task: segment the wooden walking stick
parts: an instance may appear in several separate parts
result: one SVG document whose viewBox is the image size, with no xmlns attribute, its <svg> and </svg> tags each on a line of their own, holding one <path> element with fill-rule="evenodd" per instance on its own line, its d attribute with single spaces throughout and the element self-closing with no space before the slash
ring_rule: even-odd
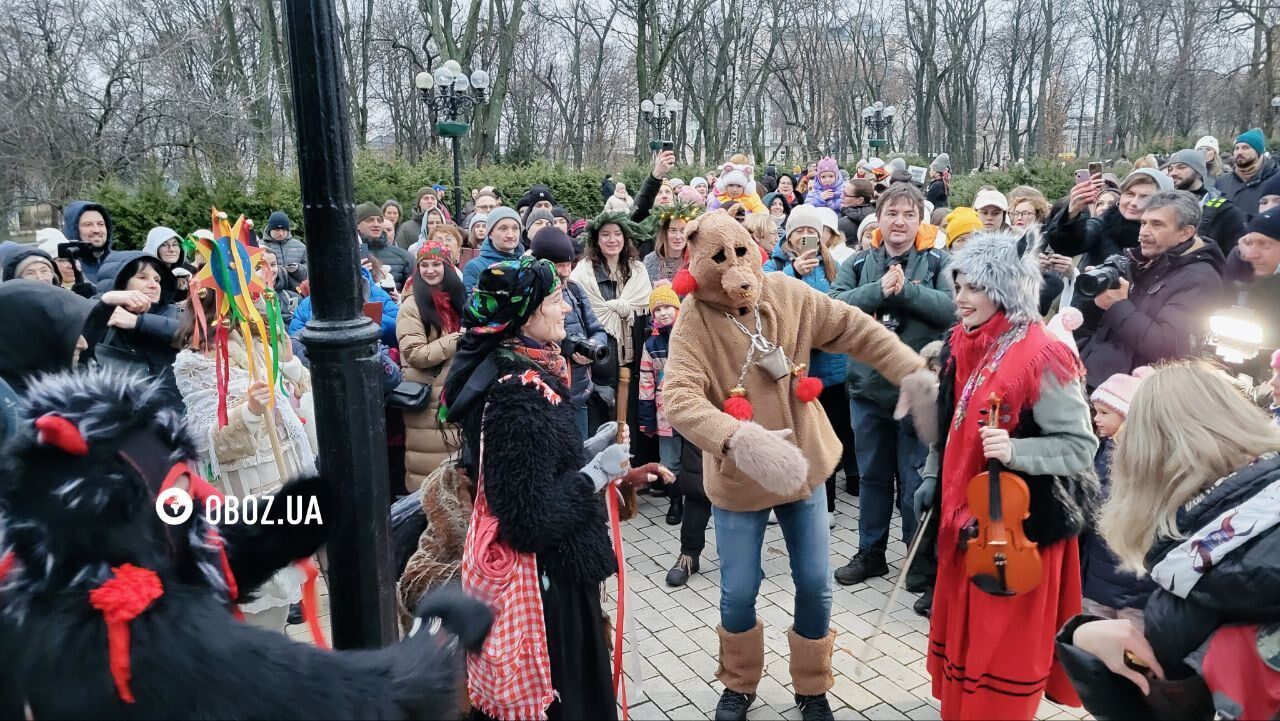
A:
<svg viewBox="0 0 1280 721">
<path fill-rule="evenodd" d="M 628 400 L 631 377 L 631 370 L 624 366 L 619 369 L 619 379 L 616 396 L 616 419 L 618 426 L 616 441 L 621 443 L 627 430 Z M 628 520 L 635 517 L 638 512 L 638 494 L 633 487 L 622 485 L 621 490 L 622 502 L 620 512 L 622 520 Z"/>
</svg>

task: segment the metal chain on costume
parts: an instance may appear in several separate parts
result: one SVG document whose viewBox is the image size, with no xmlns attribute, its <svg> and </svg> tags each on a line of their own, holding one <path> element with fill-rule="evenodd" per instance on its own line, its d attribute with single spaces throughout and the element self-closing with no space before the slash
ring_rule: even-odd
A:
<svg viewBox="0 0 1280 721">
<path fill-rule="evenodd" d="M 723 314 L 750 339 L 747 355 L 735 385 L 739 388 L 744 387 L 745 380 L 757 350 L 763 355 L 780 347 L 764 337 L 761 318 L 758 307 L 753 308 L 756 328 L 756 332 L 752 332 L 732 315 L 728 313 Z"/>
</svg>

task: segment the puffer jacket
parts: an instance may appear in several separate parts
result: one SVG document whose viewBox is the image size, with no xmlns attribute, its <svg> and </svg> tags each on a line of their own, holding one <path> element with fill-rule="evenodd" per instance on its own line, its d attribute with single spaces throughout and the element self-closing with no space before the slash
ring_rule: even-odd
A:
<svg viewBox="0 0 1280 721">
<path fill-rule="evenodd" d="M 273 251 L 276 255 L 280 271 L 285 272 L 295 286 L 308 279 L 308 262 L 306 246 L 301 240 L 291 235 L 283 241 L 276 241 L 268 235 L 261 238 L 262 246 Z M 297 264 L 297 269 L 291 272 L 287 271 L 287 266 L 291 264 Z"/>
<path fill-rule="evenodd" d="M 1190 357 L 1197 346 L 1208 312 L 1221 304 L 1223 289 L 1222 270 L 1226 260 L 1215 242 L 1194 237 L 1147 263 L 1137 248 L 1127 251 L 1131 266 L 1129 298 L 1119 301 L 1102 313 L 1095 330 L 1080 345 L 1080 356 L 1087 369 L 1087 385 L 1094 389 L 1115 373 L 1127 373 L 1140 366 L 1153 365 L 1164 360 Z M 1093 319 L 1086 313 L 1086 325 Z"/>
<path fill-rule="evenodd" d="M 99 296 L 110 291 L 124 289 L 130 277 L 136 270 L 139 261 L 144 259 L 155 264 L 161 276 L 161 297 L 146 313 L 139 314 L 135 329 L 108 328 L 96 347 L 96 359 L 105 367 L 141 373 L 149 377 L 161 378 L 175 403 L 180 399 L 172 367 L 178 353 L 174 341 L 179 329 L 179 305 L 174 303 L 176 292 L 176 281 L 171 272 L 163 262 L 140 251 L 118 251 L 110 254 L 100 267 Z"/>
<path fill-rule="evenodd" d="M 780 272 L 793 278 L 797 278 L 818 292 L 827 294 L 832 284 L 827 278 L 824 262 L 820 257 L 818 266 L 807 275 L 798 277 L 791 262 L 794 256 L 786 249 L 785 241 L 779 241 L 774 248 L 769 261 L 764 266 L 765 272 Z M 808 374 L 821 380 L 824 388 L 845 382 L 847 374 L 848 358 L 845 354 L 837 354 L 820 351 L 813 351 L 808 362 Z"/>
<path fill-rule="evenodd" d="M 1226 172 L 1215 180 L 1214 184 L 1216 191 L 1233 203 L 1246 217 L 1246 221 L 1258 213 L 1258 208 L 1261 195 L 1261 186 L 1265 181 L 1280 172 L 1280 163 L 1274 157 L 1265 157 L 1259 170 L 1249 181 L 1243 181 L 1234 171 Z"/>
<path fill-rule="evenodd" d="M 405 484 L 410 493 L 417 490 L 425 479 L 444 461 L 455 456 L 460 443 L 456 426 L 438 421 L 441 391 L 461 334 L 455 333 L 442 334 L 434 329 L 425 329 L 416 300 L 412 296 L 415 284 L 411 283 L 406 289 L 396 327 L 399 342 L 401 366 L 404 379 L 429 385 L 430 401 L 424 410 L 416 412 L 405 411 L 403 415 L 406 433 Z"/>
<path fill-rule="evenodd" d="M 524 252 L 523 245 L 518 245 L 512 253 L 506 253 L 499 250 L 493 245 L 490 239 L 486 238 L 480 247 L 478 255 L 466 264 L 463 270 L 463 283 L 465 291 L 469 297 L 474 289 L 483 270 L 491 265 L 507 260 L 517 260 Z"/>
<path fill-rule="evenodd" d="M 665 406 L 662 396 L 662 385 L 664 369 L 668 356 L 670 336 L 672 324 L 655 329 L 655 333 L 645 341 L 641 357 L 639 383 L 639 411 L 638 416 L 640 430 L 646 434 L 671 437 L 674 433 L 666 417 Z"/>
<path fill-rule="evenodd" d="M 703 458 L 701 450 L 689 440 L 682 438 L 681 457 L 681 470 L 676 479 L 676 485 L 681 495 L 706 499 L 703 481 Z"/>
<path fill-rule="evenodd" d="M 81 241 L 78 224 L 81 216 L 85 211 L 94 210 L 102 214 L 107 228 L 107 242 L 100 250 L 79 257 L 81 270 L 87 282 L 96 284 L 99 280 L 100 266 L 113 249 L 115 237 L 113 218 L 104 206 L 96 202 L 77 200 L 69 203 L 63 211 L 64 224 L 63 233 L 68 241 Z"/>
<path fill-rule="evenodd" d="M 360 271 L 363 279 L 363 297 L 366 302 L 380 302 L 383 307 L 381 330 L 381 341 L 389 347 L 395 347 L 397 343 L 396 334 L 396 324 L 399 306 L 386 292 L 372 282 L 372 277 L 368 270 L 362 267 Z M 294 310 L 293 318 L 289 325 L 288 332 L 290 336 L 296 337 L 306 325 L 312 314 L 311 296 L 303 298 Z"/>
<path fill-rule="evenodd" d="M 1119 561 L 1095 529 L 1091 528 L 1080 534 L 1080 554 L 1084 597 L 1112 608 L 1121 609 L 1128 608 L 1141 609 L 1145 607 L 1148 598 L 1155 589 L 1155 584 L 1148 578 L 1138 578 L 1133 574 L 1120 569 Z M 1114 445 L 1112 439 L 1103 439 L 1095 456 L 1094 469 L 1098 476 L 1103 500 L 1110 494 L 1110 458 Z"/>
<path fill-rule="evenodd" d="M 825 187 L 816 181 L 806 196 L 805 203 L 812 206 L 829 208 L 839 213 L 841 209 L 843 200 L 842 187 L 844 180 L 838 177 L 835 185 L 831 187 Z M 832 191 L 832 196 L 830 200 L 823 199 L 823 191 Z"/>
<path fill-rule="evenodd" d="M 1168 680 L 1192 679 L 1196 673 L 1194 656 L 1216 630 L 1230 624 L 1271 624 L 1280 621 L 1280 482 L 1280 455 L 1273 451 L 1211 485 L 1207 492 L 1184 505 L 1177 517 L 1178 538 L 1160 538 L 1147 554 L 1144 565 L 1158 586 L 1146 604 L 1143 632 Z M 1155 719 L 1133 682 L 1110 672 L 1102 661 L 1071 644 L 1076 628 L 1095 617 L 1078 616 L 1067 623 L 1057 637 L 1057 655 L 1080 696 L 1085 708 L 1098 719 Z M 1214 708 L 1207 692 L 1199 706 L 1187 709 L 1183 718 L 1214 718 Z"/>
<path fill-rule="evenodd" d="M 575 282 L 571 280 L 566 282 L 565 298 L 570 308 L 565 318 L 566 339 L 579 335 L 602 345 L 608 345 L 608 336 L 594 313 L 581 287 Z M 592 375 L 592 364 L 580 365 L 573 361 L 568 343 L 564 344 L 571 370 L 572 385 L 571 390 L 573 401 L 577 404 L 584 403 L 593 388 Z"/>
<path fill-rule="evenodd" d="M 858 230 L 862 222 L 867 216 L 875 214 L 875 206 L 868 204 L 857 206 L 845 206 L 841 208 L 838 220 L 838 226 L 845 238 L 845 245 L 856 250 L 859 246 L 858 235 Z"/>
</svg>

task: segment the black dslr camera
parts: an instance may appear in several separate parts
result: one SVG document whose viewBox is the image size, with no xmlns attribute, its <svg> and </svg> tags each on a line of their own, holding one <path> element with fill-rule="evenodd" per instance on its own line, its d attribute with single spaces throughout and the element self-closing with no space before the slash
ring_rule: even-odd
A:
<svg viewBox="0 0 1280 721">
<path fill-rule="evenodd" d="M 593 362 L 604 360 L 608 356 L 609 350 L 607 344 L 594 341 L 579 333 L 567 336 L 564 345 L 564 349 L 567 355 L 579 354 Z"/>
<path fill-rule="evenodd" d="M 1131 263 L 1130 259 L 1123 255 L 1117 254 L 1109 257 L 1098 266 L 1091 270 L 1081 273 L 1076 282 L 1076 292 L 1083 297 L 1093 298 L 1105 291 L 1118 288 L 1121 278 L 1129 279 L 1130 275 Z"/>
<path fill-rule="evenodd" d="M 876 319 L 887 329 L 892 332 L 897 333 L 902 323 L 892 310 L 883 310 L 876 315 Z M 907 258 L 904 254 L 889 259 L 889 261 L 886 271 L 895 266 L 903 267 L 904 273 L 906 269 Z"/>
</svg>

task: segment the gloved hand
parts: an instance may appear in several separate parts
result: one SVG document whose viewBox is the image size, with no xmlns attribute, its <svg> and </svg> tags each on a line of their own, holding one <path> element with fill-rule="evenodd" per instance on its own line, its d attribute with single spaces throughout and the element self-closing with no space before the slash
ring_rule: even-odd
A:
<svg viewBox="0 0 1280 721">
<path fill-rule="evenodd" d="M 753 422 L 748 421 L 742 423 L 730 438 L 726 449 L 729 458 L 742 473 L 773 494 L 786 497 L 800 492 L 805 487 L 808 471 L 808 462 L 801 449 L 788 439 L 793 434 L 790 429 L 770 430 Z"/>
<path fill-rule="evenodd" d="M 938 486 L 938 479 L 935 475 L 934 477 L 923 477 L 921 485 L 916 490 L 913 496 L 913 507 L 917 521 L 923 516 L 926 510 L 932 507 L 935 503 Z"/>
<path fill-rule="evenodd" d="M 594 457 L 613 443 L 617 435 L 618 425 L 616 421 L 613 421 L 602 424 L 594 435 L 586 440 L 583 445 L 584 451 L 584 457 Z"/>
<path fill-rule="evenodd" d="M 622 477 L 625 473 L 630 460 L 630 451 L 629 446 L 621 444 L 612 444 L 596 455 L 581 471 L 591 479 L 597 492 L 604 488 L 610 481 Z"/>
</svg>

